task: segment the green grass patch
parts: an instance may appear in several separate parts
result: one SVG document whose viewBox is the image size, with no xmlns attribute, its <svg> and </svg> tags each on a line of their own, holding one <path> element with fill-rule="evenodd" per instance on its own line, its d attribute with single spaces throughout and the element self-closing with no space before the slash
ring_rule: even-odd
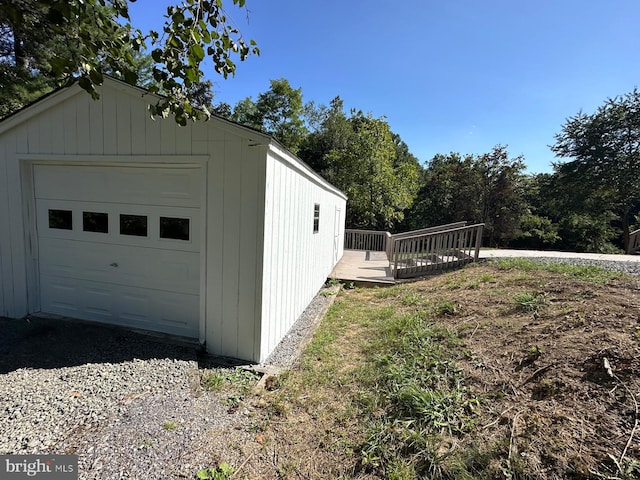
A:
<svg viewBox="0 0 640 480">
<path fill-rule="evenodd" d="M 163 425 L 163 429 L 170 431 L 176 430 L 178 428 L 178 424 L 176 422 L 170 421 L 169 422 L 165 422 Z"/>
<path fill-rule="evenodd" d="M 258 374 L 241 368 L 231 369 L 223 368 L 217 369 L 208 369 L 203 371 L 201 375 L 201 384 L 204 389 L 211 391 L 235 390 L 247 393 L 250 389 L 258 381 Z"/>
<path fill-rule="evenodd" d="M 513 301 L 517 310 L 524 312 L 539 312 L 546 307 L 547 303 L 544 295 L 530 291 L 523 291 L 513 295 Z"/>
<path fill-rule="evenodd" d="M 375 398 L 370 400 L 365 410 L 368 415 L 366 423 L 367 435 L 361 450 L 363 467 L 375 471 L 387 478 L 425 478 L 442 469 L 441 460 L 437 452 L 442 437 L 461 434 L 474 428 L 474 412 L 479 406 L 479 401 L 465 388 L 463 375 L 453 359 L 460 340 L 456 332 L 434 322 L 434 318 L 417 313 L 396 314 L 378 328 L 378 334 L 369 344 L 367 350 L 367 376 L 371 385 L 375 388 Z"/>
</svg>

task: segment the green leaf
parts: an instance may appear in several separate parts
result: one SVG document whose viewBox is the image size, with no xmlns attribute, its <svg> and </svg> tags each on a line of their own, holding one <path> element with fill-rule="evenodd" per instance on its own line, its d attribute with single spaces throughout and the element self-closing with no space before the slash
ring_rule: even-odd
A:
<svg viewBox="0 0 640 480">
<path fill-rule="evenodd" d="M 204 59 L 205 55 L 204 49 L 202 45 L 200 44 L 195 44 L 191 46 L 190 50 L 190 54 L 194 56 L 197 60 L 198 63 Z"/>
<path fill-rule="evenodd" d="M 209 469 L 203 469 L 199 471 L 198 471 L 196 475 L 197 478 L 203 480 L 207 480 L 212 478 L 211 474 Z"/>
<path fill-rule="evenodd" d="M 191 68 L 186 68 L 185 71 L 186 77 L 190 82 L 195 83 L 198 81 L 198 75 L 196 70 L 197 69 L 189 67 Z"/>
<path fill-rule="evenodd" d="M 90 92 L 93 90 L 93 86 L 90 79 L 86 76 L 82 76 L 78 79 L 78 83 L 81 88 L 88 92 Z"/>
<path fill-rule="evenodd" d="M 102 84 L 104 80 L 103 75 L 100 71 L 93 69 L 89 73 L 91 81 L 94 85 L 102 85 Z"/>
<path fill-rule="evenodd" d="M 136 85 L 138 81 L 138 74 L 134 71 L 127 70 L 124 72 L 124 76 L 125 82 L 126 82 L 132 85 Z"/>
</svg>

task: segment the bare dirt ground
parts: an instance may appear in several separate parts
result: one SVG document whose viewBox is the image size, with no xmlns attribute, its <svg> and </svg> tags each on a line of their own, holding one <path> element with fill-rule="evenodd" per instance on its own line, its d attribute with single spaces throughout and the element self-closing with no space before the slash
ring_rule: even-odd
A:
<svg viewBox="0 0 640 480">
<path fill-rule="evenodd" d="M 360 289 L 340 293 L 363 305 L 379 308 L 387 305 L 401 312 L 432 305 L 452 305 L 437 316 L 436 322 L 451 328 L 461 340 L 454 359 L 464 373 L 466 385 L 479 400 L 480 408 L 473 414 L 475 426 L 466 434 L 443 439 L 440 453 L 464 450 L 485 464 L 479 467 L 485 478 L 565 479 L 640 478 L 640 433 L 638 405 L 640 398 L 640 283 L 629 277 L 600 282 L 587 281 L 557 272 L 502 269 L 490 264 L 477 266 L 393 288 L 395 294 L 381 296 L 370 290 Z M 357 395 L 358 387 L 344 383 L 340 367 L 332 373 L 337 380 L 318 385 L 313 393 L 299 385 L 283 397 L 266 393 L 261 402 L 273 410 L 274 403 L 280 412 L 265 423 L 259 438 L 265 442 L 244 467 L 244 472 L 264 472 L 263 478 L 382 478 L 380 474 L 359 467 L 361 435 L 358 416 L 347 397 Z M 343 359 L 343 371 L 358 367 L 361 338 L 372 332 L 356 323 L 335 336 L 332 356 Z M 283 388 L 291 388 L 290 378 L 283 383 Z M 316 366 L 327 360 L 318 356 Z M 295 369 L 290 377 L 303 374 Z"/>
<path fill-rule="evenodd" d="M 640 394 L 640 291 L 635 281 L 617 280 L 602 285 L 567 279 L 549 272 L 537 272 L 533 275 L 524 275 L 520 272 L 505 272 L 475 289 L 454 290 L 447 296 L 459 305 L 459 313 L 442 320 L 457 328 L 464 340 L 466 353 L 459 363 L 472 390 L 482 397 L 495 399 L 480 413 L 479 429 L 463 442 L 500 445 L 510 459 L 515 459 L 535 478 L 597 477 L 594 472 L 618 478 L 626 473 L 640 473 L 637 462 L 640 458 L 640 433 L 637 429 Z M 523 290 L 535 294 L 539 300 L 523 306 L 514 300 Z"/>
</svg>

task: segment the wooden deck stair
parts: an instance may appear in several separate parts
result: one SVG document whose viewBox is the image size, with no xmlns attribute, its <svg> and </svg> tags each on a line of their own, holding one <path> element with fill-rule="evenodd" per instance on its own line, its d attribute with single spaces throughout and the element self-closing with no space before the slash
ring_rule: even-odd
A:
<svg viewBox="0 0 640 480">
<path fill-rule="evenodd" d="M 351 277 L 357 277 L 356 269 L 363 269 L 358 279 L 350 278 L 352 280 L 373 282 L 372 277 L 366 274 L 366 269 L 371 273 L 377 269 L 380 281 L 384 283 L 397 279 L 418 277 L 444 271 L 460 266 L 478 259 L 484 224 L 480 224 L 467 226 L 465 221 L 392 235 L 385 231 L 346 230 L 345 235 L 345 263 L 350 265 Z M 371 263 L 358 267 L 358 259 L 362 256 L 362 262 L 371 261 L 371 252 L 378 252 L 376 257 L 379 261 L 383 251 L 389 266 L 381 275 L 379 264 L 375 269 Z M 346 270 L 338 265 L 332 276 L 339 278 L 346 275 Z M 369 252 L 369 255 L 353 255 L 351 251 Z"/>
</svg>

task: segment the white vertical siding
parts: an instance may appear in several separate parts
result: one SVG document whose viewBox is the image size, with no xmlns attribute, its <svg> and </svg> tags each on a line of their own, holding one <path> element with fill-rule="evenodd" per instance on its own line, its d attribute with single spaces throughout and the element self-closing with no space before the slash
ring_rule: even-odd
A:
<svg viewBox="0 0 640 480">
<path fill-rule="evenodd" d="M 9 233 L 10 249 L 8 255 L 11 259 L 10 276 L 4 280 L 12 283 L 13 297 L 13 302 L 8 311 L 10 317 L 21 317 L 28 314 L 26 264 L 26 247 L 22 203 L 21 179 L 19 165 L 13 152 L 7 152 L 6 174 L 7 184 L 7 202 Z"/>
<path fill-rule="evenodd" d="M 222 296 L 223 307 L 222 316 L 223 321 L 220 333 L 222 340 L 222 354 L 227 356 L 234 357 L 237 350 L 240 296 L 239 285 L 239 267 L 241 255 L 239 241 L 240 237 L 241 207 L 242 192 L 240 182 L 242 169 L 241 160 L 241 144 L 232 142 L 225 142 L 225 159 L 223 171 L 224 184 L 223 217 L 220 227 L 223 233 L 223 241 L 222 248 L 223 252 L 222 267 L 223 282 L 222 287 L 223 291 Z M 232 157 L 236 161 L 228 161 Z M 236 321 L 229 321 L 236 318 Z"/>
<path fill-rule="evenodd" d="M 255 339 L 260 330 L 258 326 L 262 254 L 260 250 L 263 224 L 264 172 L 264 154 L 259 148 L 249 147 L 246 140 L 241 137 L 214 129 L 209 129 L 209 151 L 211 155 L 209 170 L 208 229 L 207 280 L 207 347 L 210 352 L 220 355 L 253 361 L 257 361 L 259 356 L 259 342 Z"/>
<path fill-rule="evenodd" d="M 224 142 L 213 142 L 208 142 L 208 149 L 210 156 L 208 171 L 207 226 L 207 260 L 206 269 L 207 273 L 206 300 L 206 341 L 207 349 L 211 352 L 222 352 L 222 338 L 221 334 L 223 321 L 223 261 L 224 257 L 222 220 L 224 215 Z"/>
<path fill-rule="evenodd" d="M 260 361 L 264 360 L 284 336 L 322 286 L 334 266 L 334 237 L 335 209 L 345 209 L 345 198 L 309 171 L 295 159 L 282 150 L 275 149 L 270 152 L 267 161 L 265 201 L 264 254 L 263 268 Z M 314 204 L 320 204 L 320 225 L 318 233 L 313 233 Z"/>
<path fill-rule="evenodd" d="M 89 102 L 89 130 L 88 134 L 89 138 L 90 152 L 105 152 L 104 141 L 105 143 L 104 124 L 103 118 L 104 112 L 104 95 L 98 100 L 93 100 Z M 54 153 L 64 153 L 59 150 L 55 150 Z M 135 138 L 145 136 L 143 135 L 135 135 Z M 134 129 L 138 127 L 135 124 L 131 126 Z M 58 109 L 54 109 L 54 114 L 57 113 Z M 62 125 L 62 121 L 60 121 L 60 129 Z"/>
<path fill-rule="evenodd" d="M 8 162 L 0 160 L 0 225 L 4 226 L 0 230 L 0 316 L 8 316 L 10 308 L 9 301 L 12 297 L 11 281 L 13 276 L 10 267 L 10 261 L 11 255 L 10 242 L 11 224 L 9 223 L 8 200 L 8 179 L 6 167 Z M 7 145 L 0 143 L 0 159 L 6 158 Z"/>
</svg>

